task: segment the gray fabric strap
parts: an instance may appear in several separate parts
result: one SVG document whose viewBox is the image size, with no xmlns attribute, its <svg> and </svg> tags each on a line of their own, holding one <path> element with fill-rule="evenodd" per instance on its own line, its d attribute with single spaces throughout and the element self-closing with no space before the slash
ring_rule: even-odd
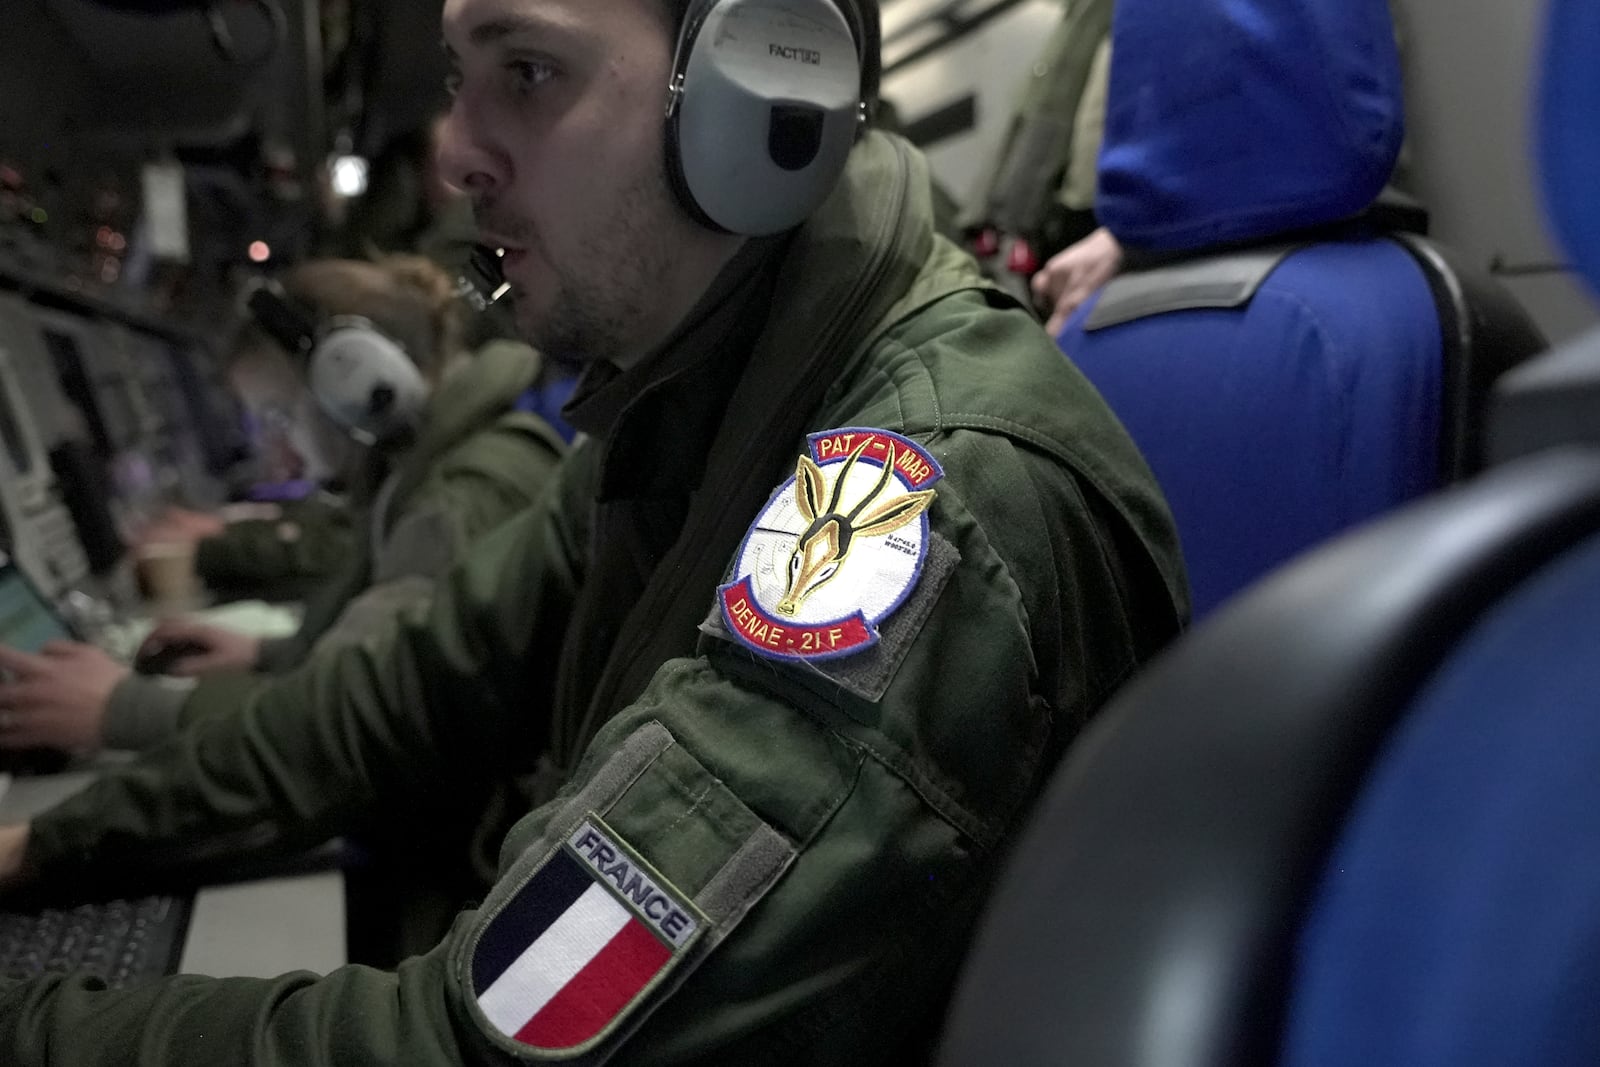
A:
<svg viewBox="0 0 1600 1067">
<path fill-rule="evenodd" d="M 396 468 L 385 478 L 375 497 L 371 510 L 367 533 L 370 558 L 376 560 L 381 557 L 389 518 L 389 513 L 403 476 L 403 468 Z"/>
<path fill-rule="evenodd" d="M 722 929 L 738 920 L 792 862 L 797 854 L 794 845 L 763 822 L 702 889 L 695 899 L 695 905 Z"/>
<path fill-rule="evenodd" d="M 669 747 L 676 743 L 670 732 L 660 722 L 651 720 L 632 733 L 564 806 L 559 815 L 549 823 L 553 829 L 547 832 L 555 840 L 561 840 L 585 811 L 603 812 Z"/>
<path fill-rule="evenodd" d="M 1281 262 L 1304 245 L 1280 245 L 1202 258 L 1119 275 L 1107 284 L 1083 328 L 1090 332 L 1169 312 L 1200 309 L 1232 309 L 1246 306 Z"/>
<path fill-rule="evenodd" d="M 130 673 L 112 690 L 101 728 L 102 742 L 108 749 L 141 750 L 155 746 L 177 731 L 181 710 L 197 683 L 192 679 L 156 678 Z"/>
<path fill-rule="evenodd" d="M 854 655 L 828 660 L 788 660 L 792 667 L 837 685 L 869 703 L 876 703 L 884 697 L 910 646 L 920 633 L 944 587 L 960 562 L 960 550 L 934 530 L 928 538 L 928 550 L 916 588 L 904 604 L 880 624 L 880 640 L 873 646 Z M 746 648 L 728 628 L 719 602 L 714 604 L 699 629 L 705 635 L 719 639 L 741 650 Z"/>
</svg>

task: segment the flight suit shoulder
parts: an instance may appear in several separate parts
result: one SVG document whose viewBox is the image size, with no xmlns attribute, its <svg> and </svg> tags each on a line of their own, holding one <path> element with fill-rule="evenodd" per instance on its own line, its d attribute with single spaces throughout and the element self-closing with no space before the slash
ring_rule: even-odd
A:
<svg viewBox="0 0 1600 1067">
<path fill-rule="evenodd" d="M 1125 592 L 1153 630 L 1138 642 L 1143 653 L 1168 640 L 1188 616 L 1188 586 L 1173 520 L 1163 495 L 1140 451 L 1101 396 L 1028 313 L 998 294 L 970 289 L 952 294 L 889 328 L 847 378 L 834 387 L 825 419 L 876 419 L 939 450 L 939 441 L 967 432 L 1006 440 L 1033 480 L 1047 487 L 1071 480 L 1069 494 L 1081 498 L 1079 509 L 1092 515 L 1098 539 L 1108 542 L 1132 585 Z"/>
</svg>

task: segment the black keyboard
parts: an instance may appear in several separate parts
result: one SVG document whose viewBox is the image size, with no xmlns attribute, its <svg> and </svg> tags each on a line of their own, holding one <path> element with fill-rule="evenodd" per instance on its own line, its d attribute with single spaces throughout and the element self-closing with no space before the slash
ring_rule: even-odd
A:
<svg viewBox="0 0 1600 1067">
<path fill-rule="evenodd" d="M 59 773 L 68 769 L 71 762 L 71 756 L 63 752 L 47 749 L 0 750 L 0 773 L 6 773 L 21 777 L 31 777 Z"/>
<path fill-rule="evenodd" d="M 104 979 L 112 988 L 176 972 L 192 906 L 192 898 L 159 896 L 128 900 L 116 900 L 63 909 L 49 909 L 26 913 L 0 913 L 0 977 L 29 978 L 50 974 L 89 974 Z"/>
</svg>

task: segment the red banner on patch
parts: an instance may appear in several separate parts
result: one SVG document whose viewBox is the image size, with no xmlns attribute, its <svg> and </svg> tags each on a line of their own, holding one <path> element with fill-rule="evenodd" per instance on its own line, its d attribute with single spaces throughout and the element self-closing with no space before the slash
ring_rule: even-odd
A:
<svg viewBox="0 0 1600 1067">
<path fill-rule="evenodd" d="M 911 490 L 920 490 L 939 480 L 943 473 L 938 463 L 929 454 L 907 438 L 884 431 L 860 428 L 829 431 L 813 435 L 809 439 L 813 460 L 819 464 L 845 459 L 867 439 L 868 443 L 862 454 L 863 458 L 877 462 L 880 468 L 892 447 L 895 452 L 895 469 L 907 482 Z"/>
<path fill-rule="evenodd" d="M 820 659 L 857 652 L 877 642 L 877 636 L 860 612 L 848 618 L 818 625 L 801 624 L 773 617 L 762 609 L 755 597 L 751 578 L 747 577 L 720 590 L 725 623 L 748 643 L 769 655 L 813 659 Z"/>
</svg>

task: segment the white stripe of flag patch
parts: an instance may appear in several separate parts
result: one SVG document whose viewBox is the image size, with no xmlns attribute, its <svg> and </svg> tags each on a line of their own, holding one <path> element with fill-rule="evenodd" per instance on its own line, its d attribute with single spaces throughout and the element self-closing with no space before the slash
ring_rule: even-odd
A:
<svg viewBox="0 0 1600 1067">
<path fill-rule="evenodd" d="M 551 1050 L 575 1048 L 602 1033 L 694 938 L 702 922 L 695 911 L 670 892 L 593 820 L 582 824 L 490 922 L 475 947 L 471 970 L 474 994 L 486 1019 L 502 1034 L 526 1046 Z"/>
<path fill-rule="evenodd" d="M 504 1034 L 515 1037 L 629 922 L 629 913 L 604 889 L 597 884 L 590 886 L 574 904 L 478 997 L 486 1017 Z"/>
</svg>

